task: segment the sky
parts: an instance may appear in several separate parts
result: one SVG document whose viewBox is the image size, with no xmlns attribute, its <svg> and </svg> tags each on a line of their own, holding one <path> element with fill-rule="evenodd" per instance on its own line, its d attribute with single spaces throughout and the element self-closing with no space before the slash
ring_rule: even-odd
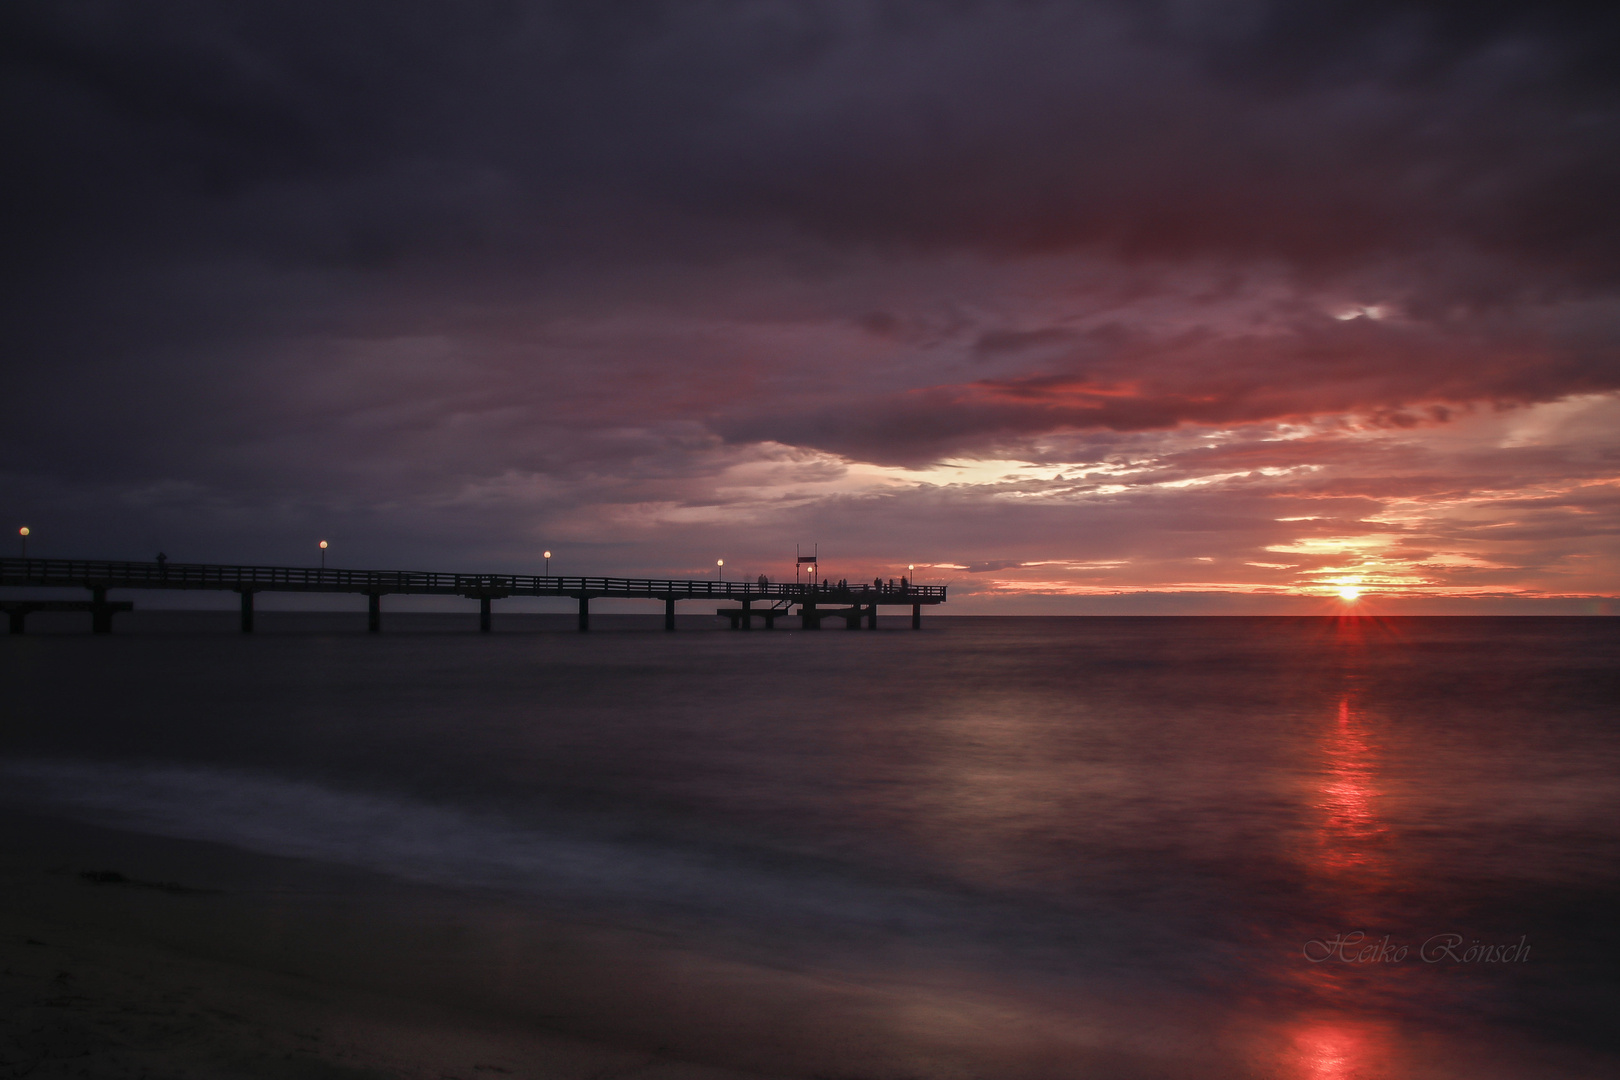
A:
<svg viewBox="0 0 1620 1080">
<path fill-rule="evenodd" d="M 1347 588 L 1365 611 L 1620 612 L 1620 7 L 1596 4 L 1142 0 L 1091 2 L 252 3 L 11 2 L 0 8 L 4 423 L 0 425 L 0 514 L 12 539 L 27 524 L 31 555 L 310 565 L 325 538 L 331 566 L 526 572 L 615 575 L 793 574 L 795 545 L 816 546 L 829 576 L 948 582 L 957 613 L 1248 613 L 1343 610 Z"/>
</svg>

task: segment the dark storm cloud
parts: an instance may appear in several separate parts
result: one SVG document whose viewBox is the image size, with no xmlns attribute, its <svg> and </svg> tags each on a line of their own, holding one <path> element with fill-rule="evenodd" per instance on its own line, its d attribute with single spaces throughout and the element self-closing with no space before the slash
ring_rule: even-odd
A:
<svg viewBox="0 0 1620 1080">
<path fill-rule="evenodd" d="M 12 141 L 8 185 L 30 208 L 14 222 L 39 246 L 91 225 L 146 242 L 256 244 L 279 254 L 373 263 L 417 255 L 513 253 L 513 237 L 580 236 L 569 216 L 584 213 L 594 231 L 619 213 L 682 205 L 721 218 L 766 214 L 859 243 L 959 244 L 1004 252 L 1106 243 L 1137 254 L 1270 254 L 1313 265 L 1453 240 L 1606 280 L 1614 271 L 1617 17 L 1601 5 L 1234 4 L 540 4 L 8 5 L 3 39 Z M 175 214 L 163 223 L 133 212 L 142 206 Z"/>
<path fill-rule="evenodd" d="M 722 159 L 715 205 L 738 204 L 784 214 L 837 236 L 928 244 L 956 243 L 1007 253 L 1101 243 L 1133 255 L 1179 257 L 1197 253 L 1283 257 L 1303 266 L 1330 267 L 1383 252 L 1411 252 L 1446 240 L 1540 262 L 1555 272 L 1607 281 L 1614 270 L 1615 209 L 1606 192 L 1618 174 L 1614 126 L 1616 17 L 1600 9 L 1514 6 L 1153 4 L 904 8 L 912 17 L 878 21 L 860 40 L 833 39 L 823 63 L 758 87 L 764 99 L 717 137 L 705 131 L 704 151 Z"/>
</svg>

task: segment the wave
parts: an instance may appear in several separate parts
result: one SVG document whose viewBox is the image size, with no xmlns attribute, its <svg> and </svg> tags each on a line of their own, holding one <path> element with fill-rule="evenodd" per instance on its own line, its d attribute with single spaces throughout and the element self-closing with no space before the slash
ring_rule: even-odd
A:
<svg viewBox="0 0 1620 1080">
<path fill-rule="evenodd" d="M 500 816 L 388 795 L 350 791 L 260 773 L 170 764 L 132 765 L 82 760 L 0 760 L 6 799 L 85 823 L 169 838 L 212 842 L 262 854 L 356 867 L 407 880 L 454 887 L 513 890 L 570 903 L 613 904 L 647 910 L 854 928 L 907 932 L 941 924 L 940 897 L 922 889 L 891 888 L 849 880 L 807 867 L 758 866 L 713 852 L 544 831 Z"/>
</svg>

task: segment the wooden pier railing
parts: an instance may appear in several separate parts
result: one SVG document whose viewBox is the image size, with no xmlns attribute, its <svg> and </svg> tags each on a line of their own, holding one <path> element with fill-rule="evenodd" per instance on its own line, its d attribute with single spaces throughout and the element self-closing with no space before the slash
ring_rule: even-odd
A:
<svg viewBox="0 0 1620 1080">
<path fill-rule="evenodd" d="M 515 596 L 572 597 L 579 601 L 580 629 L 588 629 L 589 600 L 606 597 L 657 599 L 666 602 L 666 629 L 674 629 L 674 605 L 678 600 L 723 599 L 738 601 L 741 608 L 725 611 L 741 629 L 751 629 L 755 615 L 774 626 L 774 616 L 797 605 L 806 628 L 818 628 L 821 617 L 865 618 L 874 629 L 878 605 L 911 605 L 914 628 L 920 628 L 920 606 L 946 603 L 946 586 L 918 586 L 907 582 L 821 583 L 738 581 L 404 571 L 379 571 L 330 568 L 63 559 L 5 559 L 0 559 L 0 587 L 64 587 L 89 589 L 94 599 L 88 602 L 97 631 L 110 630 L 112 611 L 130 609 L 127 602 L 112 604 L 105 599 L 108 589 L 237 591 L 242 597 L 242 630 L 252 631 L 255 592 L 357 593 L 370 597 L 371 630 L 379 630 L 380 598 L 388 594 L 453 595 L 481 600 L 481 629 L 489 630 L 491 600 Z M 20 632 L 27 611 L 44 610 L 37 601 L 0 601 L 0 609 L 12 613 L 12 632 Z M 752 610 L 757 601 L 771 604 L 770 612 Z"/>
</svg>

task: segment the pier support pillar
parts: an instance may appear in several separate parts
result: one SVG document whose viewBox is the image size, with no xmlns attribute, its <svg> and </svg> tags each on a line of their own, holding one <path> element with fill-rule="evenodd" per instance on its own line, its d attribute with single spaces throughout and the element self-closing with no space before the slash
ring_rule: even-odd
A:
<svg viewBox="0 0 1620 1080">
<path fill-rule="evenodd" d="M 254 632 L 254 594 L 252 590 L 240 590 L 240 631 L 245 634 Z"/>
<path fill-rule="evenodd" d="M 911 629 L 916 630 L 921 630 L 921 604 L 915 603 L 912 606 L 912 618 Z"/>
<path fill-rule="evenodd" d="M 113 610 L 107 603 L 106 598 L 107 589 L 103 587 L 96 587 L 91 589 L 93 598 L 91 611 L 92 615 L 92 633 L 103 634 L 111 633 L 111 625 Z"/>
<path fill-rule="evenodd" d="M 806 603 L 801 605 L 801 628 L 808 630 L 817 630 L 821 628 L 819 611 L 814 603 Z"/>
<path fill-rule="evenodd" d="M 665 597 L 664 628 L 667 631 L 675 631 L 675 606 L 676 602 L 674 597 Z"/>
<path fill-rule="evenodd" d="M 368 597 L 369 601 L 369 611 L 368 630 L 372 633 L 380 633 L 380 593 L 369 593 Z"/>
<path fill-rule="evenodd" d="M 866 628 L 870 630 L 876 630 L 878 627 L 878 605 L 874 601 L 868 608 L 866 616 Z"/>
<path fill-rule="evenodd" d="M 741 613 L 740 618 L 742 630 L 748 631 L 752 629 L 751 599 L 744 597 L 741 602 Z"/>
<path fill-rule="evenodd" d="M 487 633 L 491 631 L 491 599 L 488 597 L 480 597 L 480 632 Z"/>
<path fill-rule="evenodd" d="M 584 595 L 578 596 L 578 631 L 585 632 L 589 630 L 589 598 Z"/>
<path fill-rule="evenodd" d="M 22 635 L 25 631 L 25 622 L 28 611 L 24 608 L 14 608 L 7 611 L 9 626 L 9 633 L 13 635 Z"/>
</svg>

